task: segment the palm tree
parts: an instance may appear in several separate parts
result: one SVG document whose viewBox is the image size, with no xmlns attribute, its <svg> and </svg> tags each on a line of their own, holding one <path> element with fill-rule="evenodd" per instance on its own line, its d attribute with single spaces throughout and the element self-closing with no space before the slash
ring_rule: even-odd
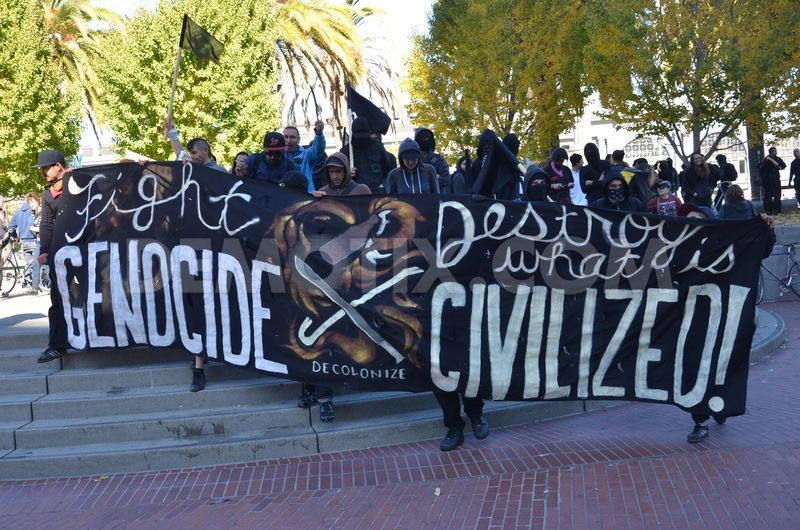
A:
<svg viewBox="0 0 800 530">
<path fill-rule="evenodd" d="M 290 122 L 297 122 L 296 109 L 300 108 L 305 122 L 310 123 L 308 116 L 319 115 L 321 110 L 317 97 L 318 92 L 325 97 L 331 106 L 336 124 L 340 128 L 346 120 L 345 111 L 344 89 L 346 84 L 357 85 L 366 76 L 367 84 L 376 92 L 386 108 L 395 105 L 394 92 L 386 82 L 388 72 L 391 79 L 391 70 L 384 60 L 370 55 L 371 47 L 365 47 L 356 27 L 380 12 L 372 8 L 359 6 L 359 0 L 348 0 L 343 3 L 334 3 L 322 0 L 275 0 L 277 11 L 276 23 L 279 35 L 276 45 L 276 51 L 283 71 L 279 89 L 288 107 L 286 119 Z"/>
<path fill-rule="evenodd" d="M 120 16 L 108 10 L 93 6 L 89 0 L 41 0 L 44 13 L 46 31 L 51 44 L 52 59 L 64 74 L 64 81 L 78 90 L 82 99 L 84 111 L 93 128 L 95 135 L 99 138 L 98 126 L 102 125 L 102 116 L 98 114 L 100 93 L 98 78 L 91 65 L 91 59 L 100 55 L 97 37 L 105 28 L 123 21 Z"/>
</svg>

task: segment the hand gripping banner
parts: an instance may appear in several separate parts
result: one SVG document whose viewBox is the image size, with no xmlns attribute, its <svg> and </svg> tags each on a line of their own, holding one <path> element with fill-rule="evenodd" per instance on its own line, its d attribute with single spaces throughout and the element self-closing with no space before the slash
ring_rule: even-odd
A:
<svg viewBox="0 0 800 530">
<path fill-rule="evenodd" d="M 74 349 L 151 347 L 176 348 L 275 376 L 365 390 L 454 391 L 495 400 L 617 399 L 669 403 L 693 412 L 730 416 L 744 413 L 749 352 L 755 327 L 754 294 L 760 260 L 768 240 L 768 228 L 761 220 L 726 222 L 623 213 L 545 203 L 473 201 L 467 196 L 401 195 L 316 198 L 189 164 L 153 163 L 84 168 L 69 174 L 51 257 L 57 298 L 62 302 L 65 337 Z"/>
</svg>

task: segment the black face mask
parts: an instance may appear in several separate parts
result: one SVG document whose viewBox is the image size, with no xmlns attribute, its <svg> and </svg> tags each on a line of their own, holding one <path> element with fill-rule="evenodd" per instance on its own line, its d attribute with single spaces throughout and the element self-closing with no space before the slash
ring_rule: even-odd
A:
<svg viewBox="0 0 800 530">
<path fill-rule="evenodd" d="M 529 200 L 536 201 L 542 201 L 546 200 L 548 187 L 546 183 L 542 183 L 538 184 L 532 184 L 528 186 L 527 193 Z"/>
<path fill-rule="evenodd" d="M 433 144 L 432 140 L 422 140 L 418 142 L 420 149 L 420 150 L 424 152 L 428 152 L 433 150 Z"/>
<path fill-rule="evenodd" d="M 623 188 L 608 188 L 608 198 L 610 202 L 616 205 L 621 204 L 624 200 L 624 192 Z"/>
</svg>

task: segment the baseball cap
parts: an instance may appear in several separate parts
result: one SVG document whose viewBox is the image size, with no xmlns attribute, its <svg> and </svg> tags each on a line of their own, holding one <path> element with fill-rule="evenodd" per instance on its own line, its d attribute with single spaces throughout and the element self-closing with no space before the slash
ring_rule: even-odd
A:
<svg viewBox="0 0 800 530">
<path fill-rule="evenodd" d="M 670 182 L 665 180 L 658 181 L 657 188 L 671 188 L 671 184 Z"/>
<path fill-rule="evenodd" d="M 37 164 L 31 167 L 38 167 L 40 168 L 55 165 L 53 164 L 59 163 L 63 166 L 66 165 L 64 156 L 62 152 L 58 150 L 45 150 L 38 153 L 37 160 Z"/>
<path fill-rule="evenodd" d="M 284 151 L 286 146 L 285 139 L 281 133 L 277 132 L 270 132 L 265 135 L 264 142 L 264 150 L 270 152 L 280 151 Z"/>
</svg>

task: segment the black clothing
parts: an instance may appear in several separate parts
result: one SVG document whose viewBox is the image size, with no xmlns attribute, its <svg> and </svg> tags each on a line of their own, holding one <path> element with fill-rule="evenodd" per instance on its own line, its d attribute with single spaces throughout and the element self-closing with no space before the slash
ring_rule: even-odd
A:
<svg viewBox="0 0 800 530">
<path fill-rule="evenodd" d="M 691 164 L 683 173 L 682 189 L 684 196 L 684 202 L 693 203 L 700 206 L 712 206 L 711 196 L 714 185 L 720 176 L 720 171 L 717 166 L 707 165 L 709 169 L 709 175 L 706 177 L 702 176 L 697 172 L 694 164 Z"/>
<path fill-rule="evenodd" d="M 471 184 L 469 181 L 468 176 L 471 170 L 471 161 L 469 157 L 464 156 L 459 159 L 456 165 L 456 169 L 450 178 L 450 188 L 449 193 L 458 194 L 469 194 L 471 189 Z M 466 161 L 466 171 L 461 171 L 461 165 Z"/>
<path fill-rule="evenodd" d="M 390 171 L 396 167 L 396 160 L 392 159 L 380 141 L 367 138 L 360 140 L 353 139 L 353 158 L 352 163 L 356 170 L 355 182 L 366 184 L 373 193 L 385 193 L 384 188 L 386 177 Z M 339 152 L 349 157 L 350 144 L 346 144 Z"/>
<path fill-rule="evenodd" d="M 40 226 L 40 254 L 50 254 L 50 244 L 52 240 L 55 220 L 60 211 L 63 200 L 63 194 L 59 194 L 58 197 L 54 197 L 50 189 L 46 189 L 42 196 L 42 214 Z"/>
<path fill-rule="evenodd" d="M 800 190 L 800 158 L 796 158 L 790 163 L 789 184 L 794 186 L 795 190 Z"/>
<path fill-rule="evenodd" d="M 449 166 L 444 158 L 440 154 L 421 151 L 421 160 L 426 164 L 433 166 L 438 177 L 440 192 L 443 193 L 451 193 L 451 182 L 449 170 Z"/>
<path fill-rule="evenodd" d="M 570 168 L 566 166 L 561 167 L 563 177 L 559 175 L 552 166 L 552 161 L 551 159 L 543 169 L 543 171 L 547 176 L 551 184 L 560 184 L 565 187 L 560 190 L 556 190 L 551 187 L 549 188 L 548 195 L 553 202 L 564 204 L 572 204 L 570 192 L 569 184 L 574 184 L 574 180 Z"/>
<path fill-rule="evenodd" d="M 482 417 L 483 401 L 481 398 L 470 398 L 462 396 L 455 392 L 450 392 L 434 391 L 433 393 L 437 400 L 443 413 L 444 425 L 449 428 L 463 428 L 465 423 L 461 416 L 461 406 L 460 401 L 463 402 L 464 413 L 472 420 L 477 420 Z"/>
<path fill-rule="evenodd" d="M 586 164 L 580 170 L 581 189 L 585 192 L 588 203 L 593 202 L 603 197 L 603 186 L 602 175 L 610 168 L 610 163 L 600 157 L 599 150 L 596 144 L 592 143 L 587 143 L 584 148 L 584 157 Z M 592 181 L 590 185 L 585 184 L 587 180 Z"/>
<path fill-rule="evenodd" d="M 472 193 L 500 200 L 517 200 L 519 196 L 519 183 L 522 175 L 518 165 L 518 160 L 508 148 L 500 140 L 493 131 L 486 129 L 482 134 L 479 142 L 478 157 L 473 164 L 472 171 Z"/>
<path fill-rule="evenodd" d="M 637 198 L 630 196 L 630 189 L 624 178 L 620 176 L 613 176 L 604 182 L 603 189 L 604 196 L 600 199 L 588 204 L 591 207 L 636 213 L 647 213 L 646 206 L 641 203 Z M 616 204 L 609 199 L 609 193 L 608 186 L 613 181 L 619 181 L 622 183 L 623 199 L 620 203 Z"/>
<path fill-rule="evenodd" d="M 729 162 L 725 162 L 720 164 L 721 176 L 720 180 L 724 181 L 731 182 L 735 181 L 738 177 L 738 173 L 733 164 Z"/>
<path fill-rule="evenodd" d="M 550 188 L 550 178 L 538 165 L 532 164 L 526 171 L 523 184 L 522 199 L 529 201 L 547 201 L 548 195 Z M 540 185 L 532 185 L 533 181 L 542 179 L 544 183 Z"/>
<path fill-rule="evenodd" d="M 753 206 L 751 202 L 746 200 L 724 204 L 719 211 L 718 219 L 726 220 L 744 220 L 753 218 L 756 214 Z"/>
<path fill-rule="evenodd" d="M 649 178 L 649 169 L 646 171 L 642 169 L 636 168 L 636 171 L 631 179 L 630 184 L 631 197 L 637 198 L 642 204 L 647 205 L 653 197 L 650 187 Z"/>
<path fill-rule="evenodd" d="M 778 164 L 777 166 L 773 163 L 765 158 L 759 165 L 760 175 L 763 188 L 763 203 L 764 211 L 769 215 L 781 213 L 781 193 L 780 170 L 785 169 L 787 164 L 779 157 L 775 156 L 770 158 L 774 159 Z"/>
</svg>

